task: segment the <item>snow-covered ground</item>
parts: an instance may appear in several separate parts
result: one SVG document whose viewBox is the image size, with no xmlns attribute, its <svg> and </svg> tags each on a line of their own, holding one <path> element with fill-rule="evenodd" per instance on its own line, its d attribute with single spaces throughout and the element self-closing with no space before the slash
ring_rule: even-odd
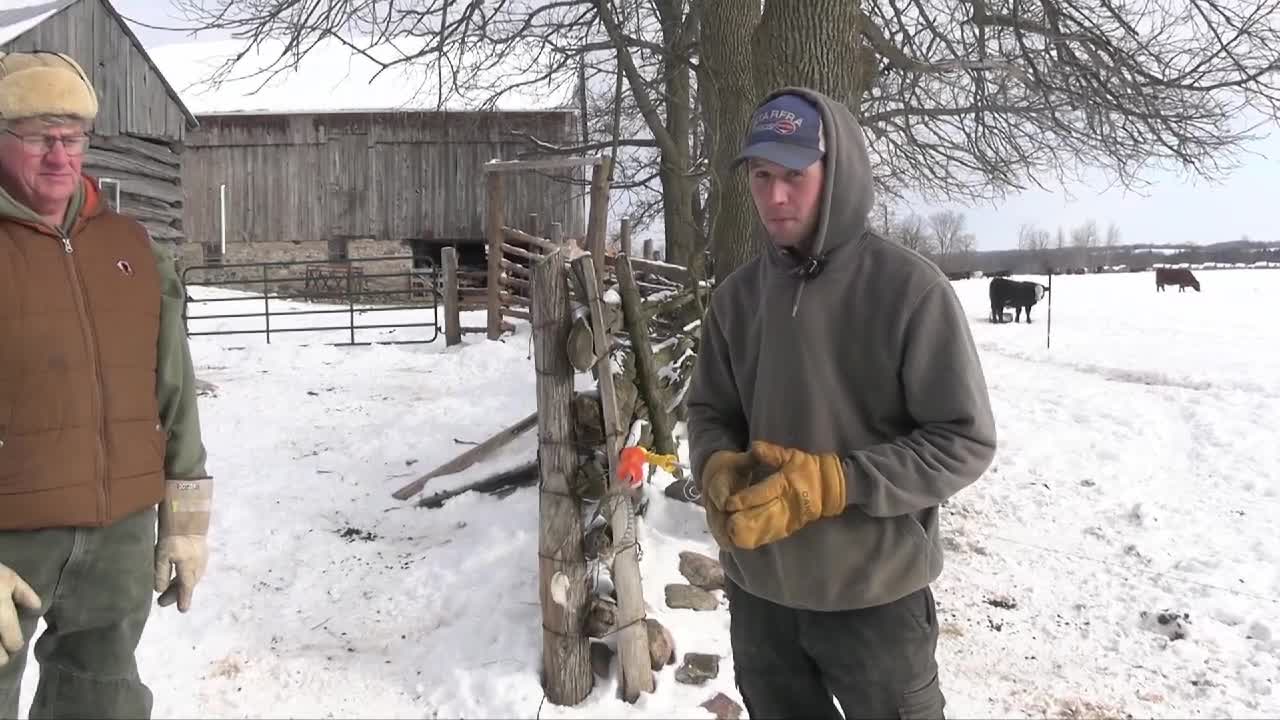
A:
<svg viewBox="0 0 1280 720">
<path fill-rule="evenodd" d="M 1275 717 L 1280 714 L 1280 535 L 1273 528 L 1280 506 L 1280 325 L 1269 315 L 1280 303 L 1280 271 L 1201 271 L 1202 293 L 1156 293 L 1151 273 L 1054 278 L 1051 349 L 1045 350 L 1047 305 L 1036 306 L 1033 325 L 987 323 L 986 280 L 957 281 L 981 350 L 999 427 L 999 453 L 989 473 L 945 508 L 948 565 L 936 587 L 942 626 L 939 654 L 950 717 Z M 675 682 L 673 665 L 658 673 L 657 691 L 631 706 L 616 699 L 614 681 L 599 681 L 588 700 L 574 709 L 545 704 L 538 680 L 541 634 L 537 589 L 537 493 L 526 487 L 503 499 L 472 492 L 431 511 L 393 500 L 390 492 L 534 409 L 534 377 L 527 324 L 498 343 L 467 334 L 464 345 L 326 347 L 313 337 L 236 335 L 192 338 L 199 376 L 218 387 L 201 405 L 212 471 L 218 478 L 211 565 L 188 616 L 157 607 L 140 648 L 141 671 L 156 693 L 155 717 L 712 717 L 698 706 L 719 691 L 736 699 L 726 613 L 666 609 L 662 588 L 684 580 L 676 570 L 680 550 L 715 554 L 698 508 L 663 497 L 659 481 L 641 533 L 643 577 L 651 614 L 673 630 L 679 660 L 687 651 L 721 654 L 720 677 L 696 687 Z M 531 457 L 531 433 L 483 465 L 427 485 L 427 492 L 452 487 Z M 36 680 L 32 666 L 24 690 L 24 713 Z M 1160 614 L 1188 616 L 1162 626 Z M 484 325 L 478 312 L 463 325 Z"/>
</svg>

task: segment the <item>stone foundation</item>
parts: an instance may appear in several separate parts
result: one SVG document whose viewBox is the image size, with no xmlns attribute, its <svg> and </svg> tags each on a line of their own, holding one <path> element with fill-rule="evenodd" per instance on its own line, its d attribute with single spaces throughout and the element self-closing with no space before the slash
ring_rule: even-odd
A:
<svg viewBox="0 0 1280 720">
<path fill-rule="evenodd" d="M 213 263 L 203 246 L 191 242 L 177 250 L 180 268 L 202 266 L 186 277 L 193 284 L 217 282 L 222 289 L 262 292 L 263 270 L 259 263 L 298 263 L 267 268 L 267 288 L 273 292 L 290 297 L 311 297 L 323 301 L 325 295 L 341 294 L 337 301 L 346 302 L 346 262 L 330 260 L 330 244 L 326 241 L 229 243 L 220 263 Z M 346 242 L 347 254 L 351 261 L 352 283 L 357 295 L 356 301 L 381 304 L 390 303 L 422 302 L 424 293 L 408 291 L 425 286 L 407 274 L 413 270 L 412 250 L 408 242 L 370 239 L 353 239 Z M 384 257 L 399 258 L 394 260 L 372 260 Z M 251 263 L 254 267 L 233 267 Z M 369 277 L 379 275 L 397 275 L 393 277 Z M 313 277 L 308 282 L 309 268 Z"/>
</svg>

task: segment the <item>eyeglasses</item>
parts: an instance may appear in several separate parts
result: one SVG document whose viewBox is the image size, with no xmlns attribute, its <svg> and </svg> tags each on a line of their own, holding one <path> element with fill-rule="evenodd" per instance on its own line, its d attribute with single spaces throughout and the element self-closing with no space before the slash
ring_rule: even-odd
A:
<svg viewBox="0 0 1280 720">
<path fill-rule="evenodd" d="M 18 138 L 21 142 L 24 150 L 28 155 L 37 156 L 51 152 L 56 144 L 61 143 L 67 155 L 72 156 L 82 155 L 86 150 L 89 144 L 90 138 L 88 134 L 80 134 L 60 136 L 44 135 L 21 135 L 11 130 L 5 129 L 4 132 Z"/>
</svg>

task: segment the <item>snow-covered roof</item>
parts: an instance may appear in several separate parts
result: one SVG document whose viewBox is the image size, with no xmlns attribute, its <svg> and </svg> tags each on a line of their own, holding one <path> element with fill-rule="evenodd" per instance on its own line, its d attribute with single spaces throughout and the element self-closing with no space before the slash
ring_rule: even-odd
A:
<svg viewBox="0 0 1280 720">
<path fill-rule="evenodd" d="M 76 2 L 76 0 L 0 0 L 0 44 L 7 43 L 39 24 L 59 11 Z"/>
<path fill-rule="evenodd" d="M 386 69 L 336 39 L 327 38 L 309 49 L 296 66 L 271 77 L 265 73 L 286 50 L 283 40 L 268 40 L 246 53 L 219 82 L 211 81 L 217 71 L 245 47 L 244 40 L 193 41 L 160 46 L 150 51 L 154 60 L 195 114 L 336 112 L 347 111 L 500 109 L 504 110 L 548 110 L 572 107 L 572 84 L 537 82 L 505 94 L 489 105 L 490 92 L 472 92 L 464 96 L 447 90 L 441 103 L 436 71 L 416 64 L 402 64 Z M 486 74 L 509 86 L 522 77 L 535 78 L 541 73 L 527 70 L 527 64 L 512 60 L 508 66 Z M 397 48 L 360 44 L 368 54 L 382 62 L 391 62 L 407 49 L 404 40 L 396 40 Z"/>
</svg>

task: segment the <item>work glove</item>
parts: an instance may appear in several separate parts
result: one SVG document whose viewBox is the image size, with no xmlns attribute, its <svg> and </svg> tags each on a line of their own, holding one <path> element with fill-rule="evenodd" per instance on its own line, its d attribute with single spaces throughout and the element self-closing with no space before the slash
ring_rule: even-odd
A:
<svg viewBox="0 0 1280 720">
<path fill-rule="evenodd" d="M 750 482 L 750 473 L 756 462 L 749 453 L 735 451 L 721 450 L 713 453 L 704 465 L 702 473 L 702 498 L 708 526 L 717 543 L 724 549 L 733 546 L 727 533 L 727 515 L 724 510 L 724 503 L 732 494 L 746 487 Z"/>
<path fill-rule="evenodd" d="M 27 583 L 15 572 L 4 564 L 0 562 L 0 666 L 4 666 L 12 656 L 21 651 L 25 643 L 21 629 L 17 608 L 21 606 L 34 611 L 41 607 L 42 601 Z"/>
<path fill-rule="evenodd" d="M 751 446 L 750 455 L 755 461 L 777 469 L 762 481 L 735 492 L 724 501 L 724 511 L 728 513 L 727 532 L 734 545 L 746 549 L 752 549 L 783 539 L 817 519 L 842 514 L 846 507 L 846 487 L 844 471 L 839 457 L 833 454 L 813 454 L 763 441 L 756 441 Z"/>
<path fill-rule="evenodd" d="M 157 542 L 155 553 L 154 576 L 155 591 L 159 593 L 158 604 L 164 608 L 176 602 L 180 612 L 186 613 L 190 607 L 194 588 L 205 572 L 208 555 L 206 538 L 210 522 L 212 478 L 166 481 L 165 497 L 159 508 Z"/>
</svg>

